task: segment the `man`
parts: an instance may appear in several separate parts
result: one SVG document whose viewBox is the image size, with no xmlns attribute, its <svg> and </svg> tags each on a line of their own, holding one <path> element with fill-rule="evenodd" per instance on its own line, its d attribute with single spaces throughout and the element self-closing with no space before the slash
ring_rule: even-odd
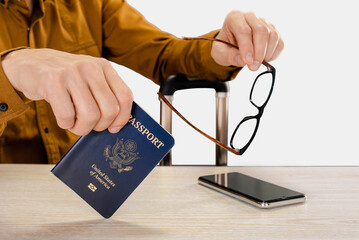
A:
<svg viewBox="0 0 359 240">
<path fill-rule="evenodd" d="M 140 14 L 123 0 L 0 0 L 0 50 L 1 54 L 0 77 L 0 162 L 45 163 L 57 163 L 80 135 L 85 135 L 92 130 L 101 131 L 108 129 L 112 134 L 117 132 L 128 122 L 133 97 L 131 91 L 107 61 L 110 60 L 134 70 L 158 83 L 171 74 L 183 73 L 191 77 L 198 77 L 214 80 L 222 80 L 233 79 L 240 68 L 246 65 L 254 72 L 258 69 L 262 61 L 271 61 L 278 57 L 284 45 L 279 33 L 273 25 L 251 13 L 236 11 L 229 13 L 221 30 L 208 33 L 205 37 L 215 37 L 237 45 L 239 50 L 218 42 L 182 40 L 160 30 L 146 21 Z"/>
</svg>

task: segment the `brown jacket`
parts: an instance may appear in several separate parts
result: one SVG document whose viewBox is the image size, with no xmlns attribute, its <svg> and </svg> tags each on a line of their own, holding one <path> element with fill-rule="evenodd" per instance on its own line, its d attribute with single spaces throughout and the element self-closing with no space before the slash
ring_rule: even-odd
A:
<svg viewBox="0 0 359 240">
<path fill-rule="evenodd" d="M 233 68 L 221 66 L 215 63 L 210 54 L 211 42 L 190 41 L 182 40 L 160 30 L 145 20 L 145 18 L 123 0 L 43 0 L 35 1 L 34 15 L 29 19 L 27 5 L 25 0 L 0 0 L 0 57 L 9 52 L 19 47 L 42 48 L 50 48 L 76 54 L 84 54 L 99 57 L 103 57 L 132 69 L 157 83 L 169 75 L 177 73 L 183 73 L 193 77 L 201 77 L 209 79 L 232 79 L 236 73 Z M 21 93 L 14 90 L 4 73 L 0 61 L 0 163 L 57 163 L 79 137 L 58 127 L 50 106 L 46 101 L 29 101 Z M 215 36 L 216 31 L 205 35 L 211 37 Z"/>
</svg>

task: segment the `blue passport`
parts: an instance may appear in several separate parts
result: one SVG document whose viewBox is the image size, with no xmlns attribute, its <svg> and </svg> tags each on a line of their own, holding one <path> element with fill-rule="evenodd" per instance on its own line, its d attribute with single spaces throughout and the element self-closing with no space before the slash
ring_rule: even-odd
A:
<svg viewBox="0 0 359 240">
<path fill-rule="evenodd" d="M 130 195 L 174 145 L 174 138 L 133 101 L 131 117 L 126 125 L 116 134 L 112 134 L 107 131 L 97 132 L 93 131 L 87 135 L 80 138 L 52 170 L 52 173 L 69 187 L 105 218 L 111 217 Z"/>
</svg>

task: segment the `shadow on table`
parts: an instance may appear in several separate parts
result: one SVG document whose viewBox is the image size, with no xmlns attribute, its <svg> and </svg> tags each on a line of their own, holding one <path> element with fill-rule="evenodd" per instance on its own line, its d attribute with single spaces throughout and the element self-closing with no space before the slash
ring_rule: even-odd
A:
<svg viewBox="0 0 359 240">
<path fill-rule="evenodd" d="M 158 228 L 153 228 L 123 221 L 108 219 L 98 219 L 98 220 L 63 222 L 37 225 L 30 222 L 28 226 L 19 226 L 13 225 L 4 233 L 3 231 L 1 238 L 2 240 L 9 239 L 23 240 L 28 239 L 44 239 L 48 240 L 55 239 L 123 239 L 149 237 L 160 238 L 164 236 L 166 233 Z"/>
</svg>

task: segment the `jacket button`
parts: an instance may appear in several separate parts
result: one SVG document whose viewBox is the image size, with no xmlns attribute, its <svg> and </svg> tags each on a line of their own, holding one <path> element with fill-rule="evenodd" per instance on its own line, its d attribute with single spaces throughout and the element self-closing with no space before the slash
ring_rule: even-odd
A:
<svg viewBox="0 0 359 240">
<path fill-rule="evenodd" d="M 8 105 L 5 103 L 0 103 L 0 111 L 4 112 L 8 110 Z"/>
</svg>

